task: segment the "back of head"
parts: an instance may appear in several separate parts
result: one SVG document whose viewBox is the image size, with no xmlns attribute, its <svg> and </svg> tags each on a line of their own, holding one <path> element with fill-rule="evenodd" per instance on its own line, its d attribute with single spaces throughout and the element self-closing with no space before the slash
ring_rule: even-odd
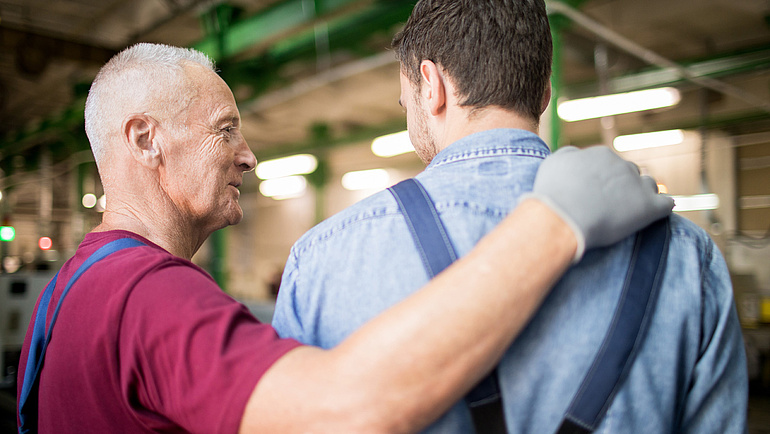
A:
<svg viewBox="0 0 770 434">
<path fill-rule="evenodd" d="M 102 67 L 91 85 L 85 108 L 85 127 L 97 164 L 101 166 L 106 157 L 112 138 L 119 134 L 122 122 L 126 115 L 134 113 L 147 113 L 161 118 L 170 119 L 184 107 L 186 99 L 192 98 L 191 89 L 184 85 L 185 78 L 184 67 L 191 64 L 196 64 L 214 70 L 213 62 L 204 54 L 194 50 L 159 44 L 139 43 L 126 49 L 116 55 Z"/>
<path fill-rule="evenodd" d="M 461 105 L 476 108 L 498 106 L 538 120 L 541 114 L 543 98 L 551 72 L 552 40 L 544 0 L 420 0 L 404 28 L 393 40 L 393 47 L 406 75 L 412 83 L 419 86 L 420 80 L 419 66 L 422 60 L 432 60 L 448 74 L 457 90 Z"/>
</svg>

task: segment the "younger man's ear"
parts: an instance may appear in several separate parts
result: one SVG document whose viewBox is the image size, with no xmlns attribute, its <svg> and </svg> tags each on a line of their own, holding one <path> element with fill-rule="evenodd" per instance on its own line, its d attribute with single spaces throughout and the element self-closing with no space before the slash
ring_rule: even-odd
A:
<svg viewBox="0 0 770 434">
<path fill-rule="evenodd" d="M 157 135 L 157 121 L 150 116 L 145 114 L 131 114 L 124 120 L 122 132 L 124 143 L 133 157 L 142 164 L 148 167 L 157 167 L 160 162 L 160 144 Z"/>
<path fill-rule="evenodd" d="M 420 65 L 420 73 L 423 84 L 420 89 L 427 103 L 427 107 L 432 115 L 436 116 L 442 113 L 446 109 L 447 88 L 442 75 L 439 70 L 438 66 L 433 62 L 429 60 L 423 60 Z"/>
</svg>

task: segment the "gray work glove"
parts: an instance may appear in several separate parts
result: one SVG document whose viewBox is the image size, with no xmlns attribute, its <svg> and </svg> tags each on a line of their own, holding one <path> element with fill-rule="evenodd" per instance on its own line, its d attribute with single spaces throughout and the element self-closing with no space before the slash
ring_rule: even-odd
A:
<svg viewBox="0 0 770 434">
<path fill-rule="evenodd" d="M 636 165 L 621 158 L 607 147 L 597 146 L 581 150 L 573 147 L 564 147 L 545 159 L 537 173 L 532 193 L 526 196 L 538 198 L 564 219 L 574 232 L 578 243 L 578 248 L 573 263 L 579 261 L 586 249 L 610 245 L 624 238 L 671 213 L 675 202 L 670 197 L 659 194 L 656 183 L 651 177 L 641 176 Z"/>
</svg>

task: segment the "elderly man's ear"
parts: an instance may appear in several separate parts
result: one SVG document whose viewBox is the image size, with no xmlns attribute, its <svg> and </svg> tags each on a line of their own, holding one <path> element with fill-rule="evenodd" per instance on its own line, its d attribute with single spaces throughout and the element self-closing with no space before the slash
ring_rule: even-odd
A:
<svg viewBox="0 0 770 434">
<path fill-rule="evenodd" d="M 123 141 L 131 155 L 139 162 L 143 165 L 149 168 L 155 168 L 160 164 L 161 156 L 161 146 L 159 138 L 157 134 L 157 122 L 152 117 L 145 114 L 134 114 L 126 118 L 123 125 Z"/>
</svg>

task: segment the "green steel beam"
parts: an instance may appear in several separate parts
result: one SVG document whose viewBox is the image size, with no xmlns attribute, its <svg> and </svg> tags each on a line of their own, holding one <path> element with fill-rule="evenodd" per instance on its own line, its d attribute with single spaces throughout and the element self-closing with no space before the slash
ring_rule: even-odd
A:
<svg viewBox="0 0 770 434">
<path fill-rule="evenodd" d="M 564 93 L 563 66 L 563 37 L 564 31 L 570 27 L 572 23 L 568 18 L 560 14 L 552 13 L 549 10 L 548 17 L 551 28 L 553 47 L 552 76 L 551 77 L 552 93 L 550 103 L 550 141 L 549 145 L 552 151 L 556 151 L 561 146 L 563 125 L 562 121 L 557 112 L 557 103 Z M 559 0 L 562 2 L 576 9 L 580 8 L 587 0 Z M 546 8 L 552 1 L 546 0 Z"/>
<path fill-rule="evenodd" d="M 220 40 L 218 35 L 213 34 L 193 45 L 194 48 L 205 53 L 218 61 L 237 55 L 254 46 L 286 34 L 303 26 L 311 24 L 320 17 L 340 11 L 345 7 L 355 3 L 361 3 L 361 0 L 289 0 L 277 4 L 263 11 L 245 19 L 231 24 Z"/>
<path fill-rule="evenodd" d="M 284 85 L 288 81 L 281 76 L 283 66 L 297 61 L 316 62 L 316 42 L 314 29 L 310 29 L 277 42 L 258 57 L 235 63 L 228 64 L 222 71 L 221 76 L 233 87 L 242 83 L 252 89 L 252 94 L 248 97 L 240 99 L 239 103 L 243 104 L 277 85 Z M 366 46 L 369 38 L 379 32 L 388 32 L 388 39 L 394 26 L 405 21 L 412 11 L 412 0 L 397 0 L 379 4 L 363 10 L 331 20 L 327 23 L 328 43 L 331 51 L 347 50 L 363 57 L 382 50 L 381 44 L 371 47 Z"/>
<path fill-rule="evenodd" d="M 770 47 L 763 47 L 754 51 L 726 55 L 682 64 L 696 77 L 719 78 L 740 74 L 770 70 Z M 656 68 L 633 73 L 611 79 L 608 84 L 609 90 L 613 93 L 627 92 L 649 88 L 678 85 L 691 80 L 683 79 L 681 74 L 670 68 Z M 569 97 L 578 98 L 597 94 L 599 86 L 597 82 L 569 85 Z"/>
<path fill-rule="evenodd" d="M 695 130 L 702 128 L 709 130 L 722 130 L 729 131 L 737 126 L 744 125 L 750 125 L 762 122 L 770 121 L 770 113 L 762 111 L 749 111 L 740 113 L 715 116 L 705 122 L 699 118 L 695 118 L 667 121 L 656 123 L 656 130 L 662 131 L 674 129 Z M 580 147 L 590 146 L 601 142 L 601 136 L 598 134 L 590 134 L 570 139 L 568 145 Z M 640 131 L 620 131 L 620 134 L 632 134 L 637 133 Z"/>
<path fill-rule="evenodd" d="M 551 83 L 550 118 L 550 147 L 552 151 L 556 151 L 561 145 L 562 119 L 558 116 L 557 103 L 563 92 L 563 66 L 562 51 L 564 22 L 556 17 L 550 17 L 551 23 L 551 29 L 553 44 L 553 53 Z"/>
<path fill-rule="evenodd" d="M 562 3 L 567 5 L 573 8 L 578 9 L 585 3 L 589 0 L 545 0 L 546 8 L 548 11 L 548 15 L 550 23 L 552 27 L 557 26 L 562 30 L 569 28 L 572 23 L 568 18 L 559 13 L 554 13 L 549 10 L 549 4 L 554 3 Z"/>
</svg>

